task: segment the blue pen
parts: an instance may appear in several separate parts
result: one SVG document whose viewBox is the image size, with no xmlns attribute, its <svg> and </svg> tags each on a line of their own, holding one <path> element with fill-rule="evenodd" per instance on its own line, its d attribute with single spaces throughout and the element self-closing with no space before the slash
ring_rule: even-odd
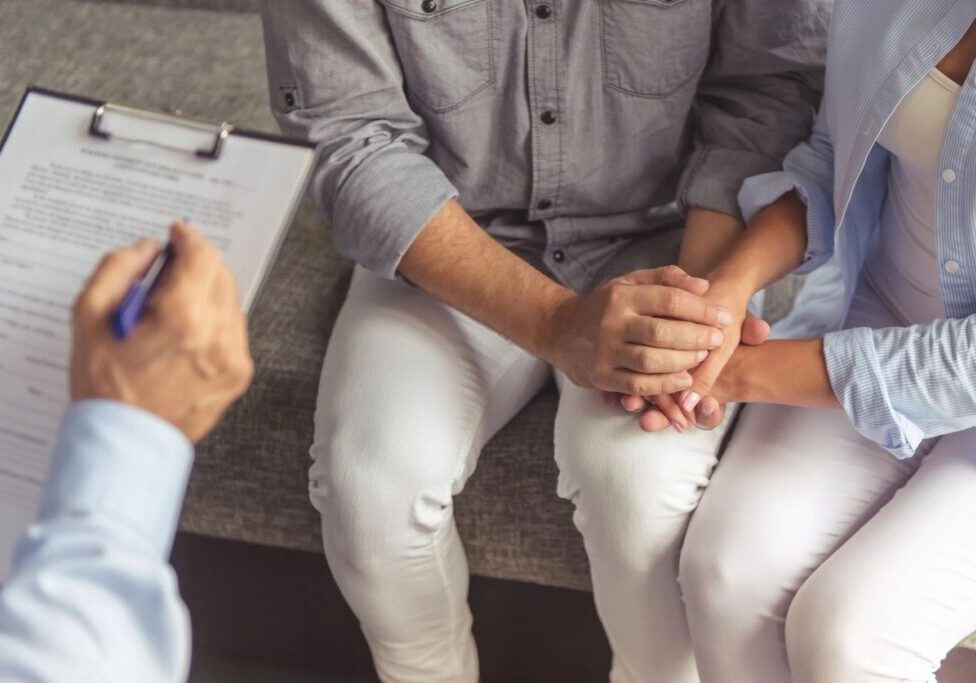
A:
<svg viewBox="0 0 976 683">
<path fill-rule="evenodd" d="M 175 254 L 172 245 L 168 243 L 158 254 L 146 272 L 129 290 L 120 306 L 111 318 L 110 323 L 113 334 L 118 340 L 123 341 L 131 334 L 142 315 L 148 301 Z"/>
</svg>

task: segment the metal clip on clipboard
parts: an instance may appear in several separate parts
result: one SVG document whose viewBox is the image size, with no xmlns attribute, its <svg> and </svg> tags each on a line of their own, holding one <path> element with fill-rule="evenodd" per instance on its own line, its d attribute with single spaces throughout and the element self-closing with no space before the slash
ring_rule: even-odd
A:
<svg viewBox="0 0 976 683">
<path fill-rule="evenodd" d="M 93 114 L 89 129 L 90 135 L 104 140 L 117 139 L 133 142 L 142 142 L 181 151 L 191 151 L 198 157 L 213 160 L 219 159 L 225 141 L 232 132 L 234 127 L 226 122 L 215 125 L 187 117 L 178 112 L 171 113 L 140 109 L 112 103 L 104 103 L 97 108 Z M 147 140 L 140 140 L 111 133 L 104 128 L 105 113 L 111 112 L 211 133 L 214 135 L 213 145 L 208 148 L 189 150 L 173 145 Z"/>
</svg>

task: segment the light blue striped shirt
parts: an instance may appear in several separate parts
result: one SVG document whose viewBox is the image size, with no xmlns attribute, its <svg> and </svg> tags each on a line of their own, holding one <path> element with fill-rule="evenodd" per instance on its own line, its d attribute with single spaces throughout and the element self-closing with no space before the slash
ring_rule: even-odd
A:
<svg viewBox="0 0 976 683">
<path fill-rule="evenodd" d="M 87 401 L 72 406 L 65 416 L 38 519 L 18 545 L 11 579 L 0 591 L 0 683 L 180 683 L 187 678 L 190 652 L 189 619 L 179 595 L 175 576 L 167 562 L 193 457 L 192 445 L 173 427 L 157 417 L 122 404 L 104 401 Z"/>
<path fill-rule="evenodd" d="M 825 96 L 812 137 L 789 153 L 782 170 L 748 179 L 738 198 L 747 219 L 794 188 L 808 206 L 808 246 L 801 272 L 813 271 L 791 315 L 775 329 L 779 337 L 824 337 L 827 366 L 832 386 L 856 429 L 899 457 L 911 457 L 923 439 L 976 426 L 976 186 L 976 77 L 971 72 L 960 92 L 942 152 L 940 174 L 931 181 L 937 184 L 936 235 L 946 319 L 903 328 L 841 330 L 870 245 L 877 234 L 887 194 L 890 153 L 877 143 L 880 133 L 904 96 L 958 43 L 976 17 L 975 0 L 909 0 L 888 3 L 869 0 L 837 0 L 830 30 Z"/>
</svg>

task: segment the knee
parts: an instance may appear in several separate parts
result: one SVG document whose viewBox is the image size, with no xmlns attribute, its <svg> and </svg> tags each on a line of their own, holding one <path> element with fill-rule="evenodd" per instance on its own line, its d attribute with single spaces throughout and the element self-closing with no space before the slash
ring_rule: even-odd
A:
<svg viewBox="0 0 976 683">
<path fill-rule="evenodd" d="M 592 560 L 595 556 L 618 572 L 645 573 L 666 564 L 673 577 L 676 570 L 677 556 L 688 518 L 699 500 L 706 472 L 689 476 L 688 463 L 667 453 L 611 451 L 581 453 L 570 466 L 562 466 L 560 477 L 560 494 L 575 504 L 574 520 L 585 541 Z"/>
<path fill-rule="evenodd" d="M 680 554 L 678 577 L 690 621 L 696 625 L 711 624 L 723 630 L 732 629 L 746 622 L 743 618 L 748 610 L 752 613 L 763 610 L 769 601 L 770 578 L 765 570 L 760 549 L 755 547 L 745 539 L 732 536 L 719 524 L 696 518 L 691 523 Z"/>
<path fill-rule="evenodd" d="M 361 572 L 385 571 L 389 563 L 407 556 L 451 521 L 453 490 L 459 454 L 445 452 L 444 445 L 419 430 L 403 430 L 398 433 L 353 419 L 338 422 L 328 431 L 319 429 L 311 452 L 313 463 L 309 471 L 309 492 L 312 503 L 322 516 L 323 540 L 331 561 L 343 560 Z"/>
<path fill-rule="evenodd" d="M 867 660 L 877 649 L 877 636 L 870 624 L 872 614 L 862 613 L 852 587 L 841 585 L 825 586 L 816 576 L 798 591 L 789 609 L 786 621 L 786 645 L 791 672 L 796 683 L 833 683 L 837 681 L 855 682 L 864 679 L 868 666 Z M 891 680 L 903 680 L 899 676 Z"/>
</svg>

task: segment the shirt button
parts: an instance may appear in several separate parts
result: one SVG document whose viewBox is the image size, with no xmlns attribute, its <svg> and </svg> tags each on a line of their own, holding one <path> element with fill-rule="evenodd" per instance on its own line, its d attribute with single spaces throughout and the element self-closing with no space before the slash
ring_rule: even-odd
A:
<svg viewBox="0 0 976 683">
<path fill-rule="evenodd" d="M 951 274 L 959 273 L 960 268 L 960 264 L 953 260 L 949 260 L 945 262 L 944 267 L 945 271 Z"/>
<path fill-rule="evenodd" d="M 562 263 L 565 259 L 565 253 L 561 250 L 557 250 L 553 252 L 553 257 L 554 261 L 558 263 Z"/>
<path fill-rule="evenodd" d="M 943 171 L 942 177 L 944 181 L 948 183 L 953 183 L 957 179 L 957 175 L 955 171 L 951 169 L 947 169 Z"/>
<path fill-rule="evenodd" d="M 552 10 L 550 6 L 542 4 L 536 7 L 535 14 L 540 19 L 548 19 L 552 14 Z"/>
<path fill-rule="evenodd" d="M 547 125 L 551 125 L 555 123 L 557 119 L 556 115 L 552 110 L 547 110 L 542 113 L 540 118 L 543 123 Z"/>
<path fill-rule="evenodd" d="M 426 13 L 432 13 L 436 11 L 438 7 L 438 4 L 436 0 L 424 0 L 421 6 L 422 10 Z"/>
<path fill-rule="evenodd" d="M 552 201 L 548 199 L 541 199 L 537 205 L 537 209 L 541 211 L 545 211 L 551 209 L 553 205 Z"/>
</svg>

